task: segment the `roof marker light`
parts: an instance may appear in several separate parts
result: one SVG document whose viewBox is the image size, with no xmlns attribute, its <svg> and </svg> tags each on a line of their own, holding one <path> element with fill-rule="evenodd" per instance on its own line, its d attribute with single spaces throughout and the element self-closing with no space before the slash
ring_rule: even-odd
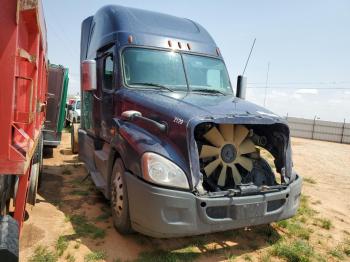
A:
<svg viewBox="0 0 350 262">
<path fill-rule="evenodd" d="M 188 50 L 191 50 L 191 47 L 189 43 L 187 43 L 187 46 Z"/>
<path fill-rule="evenodd" d="M 133 41 L 133 37 L 134 36 L 130 35 L 128 37 L 128 42 L 130 45 Z"/>
<path fill-rule="evenodd" d="M 178 46 L 181 50 L 182 47 L 181 42 L 178 42 Z"/>
<path fill-rule="evenodd" d="M 171 40 L 168 40 L 168 46 L 171 47 L 172 47 L 172 44 Z"/>
</svg>

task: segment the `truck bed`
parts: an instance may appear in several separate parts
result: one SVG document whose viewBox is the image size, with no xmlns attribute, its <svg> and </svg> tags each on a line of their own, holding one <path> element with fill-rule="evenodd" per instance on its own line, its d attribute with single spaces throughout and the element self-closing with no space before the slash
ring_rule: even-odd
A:
<svg viewBox="0 0 350 262">
<path fill-rule="evenodd" d="M 0 46 L 0 74 L 1 78 L 0 99 L 0 106 L 1 110 L 0 119 L 1 126 L 0 131 L 0 174 L 11 174 L 20 175 L 24 174 L 30 165 L 31 160 L 39 138 L 45 117 L 46 98 L 47 90 L 47 57 L 46 30 L 41 1 L 37 0 L 20 0 L 16 1 L 10 0 L 1 0 L 0 19 L 1 23 Z"/>
</svg>

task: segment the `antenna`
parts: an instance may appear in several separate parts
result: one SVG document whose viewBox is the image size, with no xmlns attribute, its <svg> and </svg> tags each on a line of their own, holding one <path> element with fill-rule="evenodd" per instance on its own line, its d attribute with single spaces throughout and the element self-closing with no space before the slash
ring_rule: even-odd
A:
<svg viewBox="0 0 350 262">
<path fill-rule="evenodd" d="M 249 61 L 254 47 L 255 45 L 256 39 L 255 37 L 250 51 L 250 52 L 248 57 L 243 71 L 242 75 L 243 77 L 245 72 Z"/>
</svg>

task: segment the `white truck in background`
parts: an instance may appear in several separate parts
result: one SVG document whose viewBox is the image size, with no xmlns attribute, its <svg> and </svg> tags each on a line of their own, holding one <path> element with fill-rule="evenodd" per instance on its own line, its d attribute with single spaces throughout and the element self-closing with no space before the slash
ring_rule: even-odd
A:
<svg viewBox="0 0 350 262">
<path fill-rule="evenodd" d="M 80 98 L 77 98 L 73 99 L 69 99 L 69 100 L 66 106 L 66 112 L 65 127 L 67 127 L 71 125 L 73 123 L 78 123 L 80 122 L 81 110 L 81 103 Z"/>
</svg>

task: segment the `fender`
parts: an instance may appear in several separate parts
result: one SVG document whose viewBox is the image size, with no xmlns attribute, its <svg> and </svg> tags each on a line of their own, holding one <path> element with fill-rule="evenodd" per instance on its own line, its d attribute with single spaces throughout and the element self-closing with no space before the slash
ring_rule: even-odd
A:
<svg viewBox="0 0 350 262">
<path fill-rule="evenodd" d="M 115 150 L 116 154 L 120 156 L 125 166 L 126 170 L 137 176 L 142 177 L 141 158 L 145 152 L 154 152 L 170 160 L 180 167 L 185 173 L 189 181 L 190 187 L 192 184 L 191 177 L 188 165 L 182 155 L 174 149 L 170 140 L 166 138 L 166 135 L 150 133 L 145 129 L 136 124 L 114 118 L 115 127 L 117 131 L 116 134 L 111 141 L 111 147 Z M 114 163 L 115 158 L 113 160 Z"/>
</svg>

